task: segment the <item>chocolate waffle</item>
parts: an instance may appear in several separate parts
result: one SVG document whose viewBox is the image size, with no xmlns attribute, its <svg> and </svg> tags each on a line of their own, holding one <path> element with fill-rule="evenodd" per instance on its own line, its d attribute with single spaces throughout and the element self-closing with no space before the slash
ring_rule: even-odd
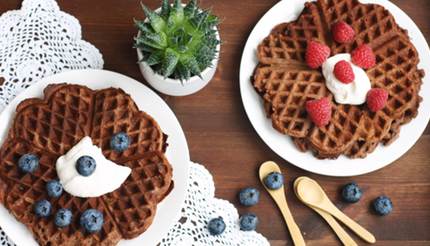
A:
<svg viewBox="0 0 430 246">
<path fill-rule="evenodd" d="M 356 0 L 319 0 L 315 2 L 306 3 L 304 9 L 296 21 L 277 25 L 257 48 L 258 65 L 251 80 L 255 89 L 263 98 L 266 111 L 275 129 L 284 134 L 291 136 L 295 145 L 302 151 L 312 150 L 318 158 L 336 158 L 342 154 L 355 158 L 363 158 L 375 149 L 380 142 L 388 145 L 397 137 L 401 125 L 406 123 L 416 116 L 421 99 L 418 95 L 424 73 L 417 68 L 419 57 L 405 30 L 397 25 L 392 15 L 382 6 L 374 4 L 363 4 Z M 371 112 L 365 105 L 341 105 L 336 103 L 325 85 L 325 79 L 320 70 L 310 69 L 305 62 L 306 47 L 309 40 L 318 40 L 331 48 L 331 55 L 342 53 L 351 53 L 355 48 L 364 43 L 371 47 L 376 57 L 376 65 L 366 71 L 373 87 L 385 88 L 390 95 L 385 108 L 375 113 Z M 328 97 L 332 100 L 333 112 L 329 125 L 320 128 L 313 125 L 307 116 L 305 108 L 305 101 Z M 340 44 L 332 40 L 330 29 L 332 25 L 339 21 L 345 21 L 356 31 L 356 37 L 352 43 Z"/>
<path fill-rule="evenodd" d="M 157 205 L 172 189 L 172 169 L 164 154 L 166 143 L 166 137 L 154 119 L 139 110 L 129 95 L 119 89 L 112 88 L 96 91 L 83 86 L 60 84 L 48 86 L 44 91 L 45 99 L 29 99 L 24 101 L 17 107 L 15 119 L 7 137 L 0 150 L 0 201 L 16 218 L 27 226 L 41 245 L 114 245 L 123 238 L 128 239 L 138 236 L 150 226 L 155 215 Z M 56 199 L 48 197 L 45 186 L 48 181 L 58 179 L 55 167 L 56 160 L 85 136 L 91 136 L 96 144 L 101 147 L 105 156 L 115 162 L 130 167 L 133 172 L 117 190 L 96 198 L 82 198 L 72 196 L 66 192 Z M 98 209 L 104 216 L 103 228 L 99 232 L 90 234 L 85 232 L 79 224 L 79 218 L 82 212 L 90 208 Z M 127 132 L 131 140 L 129 148 L 121 154 L 112 151 L 108 142 L 110 136 L 119 131 Z M 36 154 L 39 158 L 39 168 L 31 174 L 19 172 L 17 164 L 19 158 L 26 153 Z M 59 208 L 70 208 L 74 216 L 71 225 L 64 228 L 56 227 L 53 216 Z M 33 211 L 34 202 L 44 199 L 51 201 L 53 213 L 47 218 L 37 217 Z"/>
</svg>

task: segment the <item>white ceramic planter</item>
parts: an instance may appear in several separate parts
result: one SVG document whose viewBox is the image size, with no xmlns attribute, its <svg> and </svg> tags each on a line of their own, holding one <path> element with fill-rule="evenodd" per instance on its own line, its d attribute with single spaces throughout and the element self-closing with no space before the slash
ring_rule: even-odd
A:
<svg viewBox="0 0 430 246">
<path fill-rule="evenodd" d="M 192 94 L 200 90 L 207 85 L 214 75 L 218 64 L 220 49 L 220 44 L 218 44 L 216 48 L 218 53 L 212 62 L 212 66 L 205 69 L 201 74 L 201 78 L 198 76 L 192 76 L 189 80 L 181 82 L 182 81 L 168 78 L 165 79 L 162 75 L 155 73 L 151 67 L 145 62 L 140 62 L 139 65 L 142 74 L 145 79 L 153 88 L 162 93 L 173 96 L 184 96 Z M 139 48 L 137 50 L 138 59 L 141 60 L 143 57 L 142 53 Z M 220 40 L 219 33 L 217 29 L 217 39 Z"/>
</svg>

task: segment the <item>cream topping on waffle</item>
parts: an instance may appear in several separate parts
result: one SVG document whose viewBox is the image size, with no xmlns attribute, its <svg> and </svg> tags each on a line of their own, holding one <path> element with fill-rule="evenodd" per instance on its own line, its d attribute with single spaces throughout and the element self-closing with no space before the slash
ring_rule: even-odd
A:
<svg viewBox="0 0 430 246">
<path fill-rule="evenodd" d="M 371 88 L 371 84 L 369 78 L 366 73 L 363 69 L 355 65 L 351 61 L 351 55 L 346 53 L 341 53 L 343 54 L 338 54 L 329 58 L 323 63 L 322 67 L 322 71 L 325 78 L 327 88 L 329 89 L 334 96 L 336 102 L 340 104 L 345 104 L 358 105 L 362 104 L 366 101 L 366 97 L 367 93 Z M 352 67 L 355 78 L 353 82 L 346 84 L 339 81 L 336 77 L 333 72 L 335 66 L 337 62 L 342 60 L 347 61 Z"/>
<path fill-rule="evenodd" d="M 74 196 L 81 197 L 97 197 L 113 191 L 120 187 L 123 182 L 127 179 L 131 172 L 130 168 L 125 166 L 119 165 L 105 158 L 101 149 L 93 144 L 90 137 L 86 136 L 65 154 L 57 159 L 56 166 L 57 174 L 62 185 L 65 191 Z M 96 163 L 96 167 L 93 173 L 88 176 L 81 176 L 76 169 L 76 161 L 83 156 L 89 156 L 93 157 Z"/>
</svg>

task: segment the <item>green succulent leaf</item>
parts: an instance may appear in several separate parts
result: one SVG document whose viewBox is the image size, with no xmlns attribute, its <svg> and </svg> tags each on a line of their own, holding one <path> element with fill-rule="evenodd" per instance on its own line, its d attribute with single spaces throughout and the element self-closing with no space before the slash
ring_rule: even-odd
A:
<svg viewBox="0 0 430 246">
<path fill-rule="evenodd" d="M 176 75 L 180 80 L 184 81 L 188 80 L 191 76 L 191 72 L 190 71 L 182 62 L 178 62 L 176 69 L 177 74 Z"/>
<path fill-rule="evenodd" d="M 197 1 L 195 0 L 190 0 L 186 6 L 184 8 L 184 14 L 189 18 L 193 16 L 194 16 L 195 13 L 197 9 Z"/>
<path fill-rule="evenodd" d="M 196 75 L 200 75 L 201 71 L 198 63 L 196 59 L 192 56 L 192 57 L 185 58 L 182 62 L 185 67 L 193 74 Z"/>
<path fill-rule="evenodd" d="M 174 72 L 179 60 L 179 55 L 172 49 L 168 48 L 167 50 L 166 48 L 164 59 L 161 66 L 161 71 L 164 77 L 166 78 L 173 74 L 173 72 Z"/>
<path fill-rule="evenodd" d="M 169 0 L 162 0 L 162 4 L 161 9 L 160 16 L 164 19 L 168 17 L 170 12 L 170 5 Z"/>
<path fill-rule="evenodd" d="M 143 33 L 150 33 L 154 32 L 154 31 L 150 24 L 146 22 L 138 20 L 134 20 L 134 22 L 137 28 Z"/>
<path fill-rule="evenodd" d="M 212 28 L 219 24 L 219 18 L 217 16 L 213 15 L 209 15 L 206 21 L 207 24 Z"/>
<path fill-rule="evenodd" d="M 164 55 L 161 51 L 158 51 L 151 53 L 145 60 L 148 65 L 151 66 L 158 64 L 159 64 L 163 61 Z"/>
<path fill-rule="evenodd" d="M 220 42 L 216 37 L 215 35 L 209 35 L 207 36 L 206 36 L 204 40 L 204 44 L 212 49 L 215 49 L 218 44 L 220 44 Z"/>
<path fill-rule="evenodd" d="M 153 29 L 157 32 L 161 32 L 166 27 L 166 23 L 161 16 L 156 13 L 148 8 L 143 4 L 141 3 L 143 11 L 144 11 L 146 17 L 148 18 L 151 25 Z"/>
<path fill-rule="evenodd" d="M 206 10 L 199 13 L 198 13 L 190 20 L 193 25 L 197 28 L 201 28 L 200 27 L 205 21 L 209 15 L 209 12 Z"/>
<path fill-rule="evenodd" d="M 162 33 L 148 33 L 144 35 L 142 35 L 138 38 L 140 42 L 150 47 L 157 49 L 162 49 L 166 47 L 168 45 L 167 40 L 166 34 Z"/>
<path fill-rule="evenodd" d="M 182 5 L 181 0 L 174 0 L 173 8 L 177 10 L 182 9 Z"/>
<path fill-rule="evenodd" d="M 135 48 L 139 48 L 142 52 L 146 52 L 150 53 L 154 51 L 155 51 L 155 49 L 151 47 L 146 45 L 143 43 L 141 38 L 135 38 L 135 42 L 134 46 Z"/>
<path fill-rule="evenodd" d="M 171 37 L 170 40 L 171 45 L 175 46 L 179 49 L 180 47 L 181 51 L 179 52 L 184 52 L 184 50 L 183 46 L 188 46 L 188 45 L 191 41 L 193 37 L 189 34 L 186 32 L 184 28 L 180 28 L 175 31 L 174 32 Z"/>
<path fill-rule="evenodd" d="M 219 20 L 216 16 L 210 15 L 206 18 L 206 19 L 200 26 L 200 30 L 203 30 L 206 34 L 210 33 L 208 34 L 216 33 L 215 27 L 219 24 Z"/>
<path fill-rule="evenodd" d="M 206 67 L 210 66 L 215 56 L 215 52 L 214 49 L 213 49 L 208 46 L 205 45 L 200 48 L 200 49 L 196 54 L 196 59 L 198 63 L 201 70 L 203 71 Z"/>
<path fill-rule="evenodd" d="M 180 44 L 177 49 L 179 51 L 177 52 L 183 53 L 187 52 L 189 49 L 189 47 L 183 44 Z"/>
<path fill-rule="evenodd" d="M 170 38 L 170 43 L 174 46 L 178 46 L 183 38 L 183 37 L 185 33 L 185 32 L 183 28 L 180 28 L 173 32 Z"/>
<path fill-rule="evenodd" d="M 183 8 L 180 0 L 175 0 L 173 7 L 170 12 L 168 19 L 168 22 L 170 26 L 173 25 L 178 25 L 182 23 L 184 19 L 184 10 Z"/>
</svg>

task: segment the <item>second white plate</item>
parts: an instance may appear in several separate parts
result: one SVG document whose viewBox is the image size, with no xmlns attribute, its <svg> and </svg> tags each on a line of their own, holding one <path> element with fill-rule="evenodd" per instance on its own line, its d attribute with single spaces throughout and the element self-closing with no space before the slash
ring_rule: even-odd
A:
<svg viewBox="0 0 430 246">
<path fill-rule="evenodd" d="M 259 135 L 270 148 L 285 160 L 305 170 L 319 174 L 331 176 L 353 176 L 368 173 L 379 169 L 393 162 L 400 157 L 413 146 L 423 132 L 430 118 L 430 50 L 424 37 L 414 22 L 399 8 L 387 0 L 366 0 L 362 3 L 374 3 L 382 5 L 391 12 L 400 26 L 408 30 L 411 39 L 418 51 L 421 62 L 418 67 L 424 69 L 427 75 L 424 79 L 420 94 L 423 98 L 418 115 L 413 121 L 402 127 L 399 138 L 389 146 L 378 146 L 376 150 L 364 159 L 352 159 L 342 156 L 335 160 L 318 160 L 309 152 L 301 153 L 294 145 L 289 137 L 278 132 L 272 127 L 270 120 L 266 118 L 261 97 L 255 91 L 251 83 L 250 79 L 257 64 L 256 47 L 269 33 L 274 26 L 280 23 L 293 21 L 298 17 L 304 7 L 305 0 L 283 0 L 278 3 L 267 12 L 256 25 L 249 37 L 243 52 L 240 69 L 240 91 L 245 110 L 251 123 Z"/>
</svg>

